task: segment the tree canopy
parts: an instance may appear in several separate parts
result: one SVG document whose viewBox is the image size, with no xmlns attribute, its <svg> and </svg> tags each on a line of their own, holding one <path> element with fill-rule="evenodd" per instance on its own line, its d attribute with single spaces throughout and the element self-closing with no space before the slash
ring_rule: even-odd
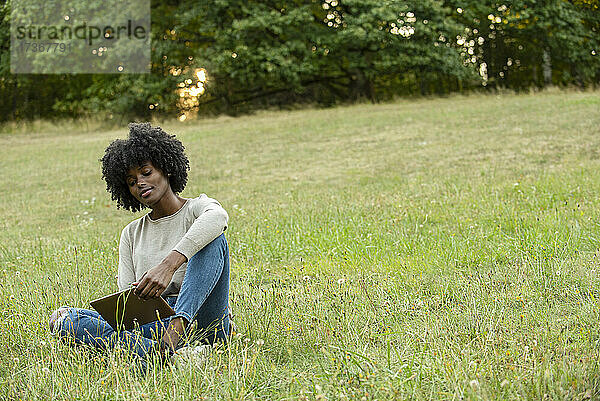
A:
<svg viewBox="0 0 600 401">
<path fill-rule="evenodd" d="M 0 36 L 0 104 L 3 120 L 83 116 L 98 113 L 121 118 L 149 118 L 154 115 L 179 116 L 188 113 L 236 113 L 268 106 L 284 106 L 306 102 L 326 105 L 363 99 L 375 102 L 395 97 L 471 90 L 505 88 L 519 90 L 550 85 L 596 86 L 600 80 L 600 3 L 596 0 L 518 0 L 505 2 L 473 0 L 454 1 L 434 0 L 407 1 L 397 0 L 203 0 L 171 0 L 152 3 L 151 64 L 150 74 L 10 74 L 10 37 L 11 1 L 5 2 L 0 10 L 2 29 Z"/>
</svg>

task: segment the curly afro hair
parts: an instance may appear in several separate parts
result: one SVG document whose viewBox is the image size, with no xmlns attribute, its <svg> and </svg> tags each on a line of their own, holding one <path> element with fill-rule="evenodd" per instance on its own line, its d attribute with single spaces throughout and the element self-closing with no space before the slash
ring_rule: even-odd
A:
<svg viewBox="0 0 600 401">
<path fill-rule="evenodd" d="M 187 182 L 189 166 L 189 161 L 184 152 L 184 145 L 173 135 L 169 135 L 159 127 L 153 127 L 148 123 L 130 123 L 129 128 L 129 136 L 128 140 L 118 139 L 113 141 L 106 149 L 104 156 L 100 160 L 102 164 L 102 177 L 106 182 L 107 191 L 111 194 L 112 199 L 117 202 L 117 208 L 123 208 L 135 212 L 146 207 L 131 195 L 126 180 L 126 175 L 129 170 L 149 161 L 165 175 L 169 177 L 170 186 L 174 193 L 180 193 L 184 189 Z"/>
</svg>

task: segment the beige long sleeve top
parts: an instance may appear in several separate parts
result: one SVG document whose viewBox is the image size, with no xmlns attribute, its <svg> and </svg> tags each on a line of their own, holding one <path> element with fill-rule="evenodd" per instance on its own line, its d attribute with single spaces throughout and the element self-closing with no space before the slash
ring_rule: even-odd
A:
<svg viewBox="0 0 600 401">
<path fill-rule="evenodd" d="M 148 214 L 128 224 L 121 233 L 119 249 L 118 280 L 118 286 L 121 291 L 128 288 L 132 282 L 139 280 L 145 272 L 159 264 L 173 249 L 184 255 L 188 260 L 201 249 L 220 235 L 227 228 L 228 214 L 217 201 L 202 193 L 199 197 L 186 200 L 185 204 L 174 214 L 154 220 L 150 218 Z M 172 279 L 162 295 L 178 295 L 187 266 L 185 262 L 174 274 Z"/>
</svg>

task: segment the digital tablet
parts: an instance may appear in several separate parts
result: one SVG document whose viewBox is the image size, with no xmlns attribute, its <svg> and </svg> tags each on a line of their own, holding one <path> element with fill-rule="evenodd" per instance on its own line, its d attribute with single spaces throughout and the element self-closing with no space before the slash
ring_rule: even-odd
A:
<svg viewBox="0 0 600 401">
<path fill-rule="evenodd" d="M 135 288 L 131 288 L 91 301 L 90 304 L 99 313 L 114 330 L 131 330 L 138 325 L 142 325 L 174 315 L 174 311 L 162 297 L 147 299 L 142 299 L 133 292 Z"/>
</svg>

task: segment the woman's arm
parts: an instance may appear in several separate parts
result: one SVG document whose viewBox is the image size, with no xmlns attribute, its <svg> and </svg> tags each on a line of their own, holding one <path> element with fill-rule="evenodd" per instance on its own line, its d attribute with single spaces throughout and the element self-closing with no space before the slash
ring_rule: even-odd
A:
<svg viewBox="0 0 600 401">
<path fill-rule="evenodd" d="M 216 200 L 215 200 L 204 195 L 198 198 L 190 200 L 191 204 L 191 210 L 195 218 L 194 222 L 180 241 L 174 248 L 174 250 L 185 256 L 187 260 L 219 236 L 226 230 L 228 221 L 228 214 Z"/>
<path fill-rule="evenodd" d="M 194 221 L 184 236 L 169 254 L 160 264 L 147 271 L 137 285 L 136 294 L 143 298 L 159 297 L 169 284 L 175 271 L 184 263 L 196 253 L 219 236 L 227 228 L 228 214 L 217 201 L 204 195 L 197 198 L 189 200 L 191 211 L 194 217 Z"/>
<path fill-rule="evenodd" d="M 124 290 L 130 287 L 131 283 L 135 282 L 135 273 L 132 255 L 132 249 L 127 228 L 126 226 L 121 233 L 119 248 L 119 257 L 117 278 L 117 282 L 119 290 Z"/>
<path fill-rule="evenodd" d="M 183 263 L 187 262 L 186 257 L 176 251 L 171 251 L 167 257 L 166 257 L 156 266 L 147 271 L 138 282 L 132 284 L 137 287 L 135 293 L 139 296 L 144 299 L 157 297 L 161 295 L 169 284 L 175 272 Z"/>
</svg>

